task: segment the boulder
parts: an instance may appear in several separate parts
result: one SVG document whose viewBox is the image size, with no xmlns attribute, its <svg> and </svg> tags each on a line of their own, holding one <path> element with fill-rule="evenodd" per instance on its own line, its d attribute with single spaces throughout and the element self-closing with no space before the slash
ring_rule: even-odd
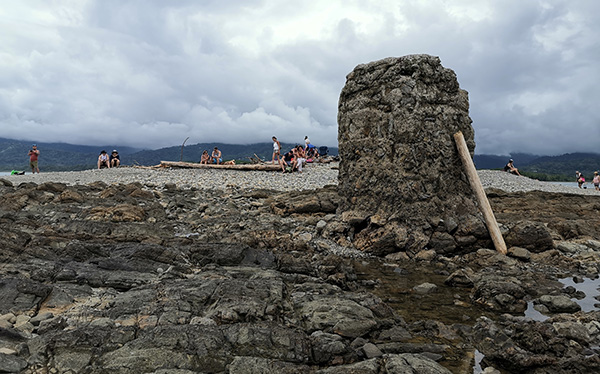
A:
<svg viewBox="0 0 600 374">
<path fill-rule="evenodd" d="M 401 251 L 417 252 L 428 247 L 444 254 L 475 249 L 478 241 L 489 241 L 489 235 L 483 228 L 483 219 L 476 206 L 474 196 L 464 172 L 452 135 L 459 131 L 463 133 L 470 151 L 474 151 L 474 133 L 468 111 L 468 93 L 460 88 L 454 72 L 442 66 L 439 58 L 427 55 L 411 55 L 398 58 L 390 58 L 357 66 L 349 75 L 340 96 L 338 118 L 339 131 L 338 135 L 340 159 L 339 174 L 340 212 L 355 219 L 347 222 L 355 231 L 355 245 L 361 250 L 381 255 Z"/>
</svg>

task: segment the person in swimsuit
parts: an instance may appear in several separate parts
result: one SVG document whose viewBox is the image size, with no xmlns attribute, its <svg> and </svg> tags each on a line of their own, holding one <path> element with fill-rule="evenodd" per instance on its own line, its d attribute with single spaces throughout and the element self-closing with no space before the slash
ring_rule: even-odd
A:
<svg viewBox="0 0 600 374">
<path fill-rule="evenodd" d="M 306 160 L 306 158 L 304 150 L 301 145 L 299 145 L 294 149 L 295 159 L 294 163 L 292 166 L 293 169 L 297 169 L 299 173 L 303 173 L 302 172 L 303 165 Z"/>
<path fill-rule="evenodd" d="M 208 164 L 209 162 L 210 157 L 207 150 L 204 150 L 201 156 L 200 164 Z"/>
<path fill-rule="evenodd" d="M 600 190 L 600 176 L 598 172 L 596 171 L 594 174 L 593 183 L 596 190 Z"/>
<path fill-rule="evenodd" d="M 275 158 L 277 158 L 277 162 L 280 163 L 280 155 L 281 145 L 280 143 L 275 136 L 272 137 L 273 143 L 273 150 L 272 163 L 275 164 Z"/>
<path fill-rule="evenodd" d="M 582 187 L 585 183 L 585 178 L 582 173 L 581 173 L 578 171 L 576 171 L 576 178 L 578 185 L 579 188 L 582 188 Z M 583 187 L 583 188 L 587 188 L 588 187 Z"/>
</svg>

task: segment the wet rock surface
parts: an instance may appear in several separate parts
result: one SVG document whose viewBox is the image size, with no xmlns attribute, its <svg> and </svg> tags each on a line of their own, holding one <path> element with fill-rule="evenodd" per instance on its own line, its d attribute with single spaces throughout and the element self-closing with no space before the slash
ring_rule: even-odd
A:
<svg viewBox="0 0 600 374">
<path fill-rule="evenodd" d="M 233 187 L 219 191 L 137 183 L 123 185 L 91 184 L 29 183 L 17 185 L 3 181 L 0 192 L 0 371 L 28 373 L 255 373 L 405 373 L 472 373 L 475 348 L 485 356 L 481 364 L 506 372 L 563 373 L 598 371 L 599 318 L 597 311 L 584 312 L 573 306 L 579 294 L 557 281 L 570 276 L 580 280 L 597 277 L 600 243 L 597 215 L 600 205 L 597 197 L 533 192 L 512 194 L 487 190 L 504 234 L 513 238 L 510 257 L 483 247 L 462 256 L 425 248 L 412 258 L 403 252 L 381 250 L 381 257 L 369 257 L 351 244 L 352 225 L 334 213 L 342 200 L 334 187 L 308 191 L 287 192 Z M 550 317 L 542 322 L 524 315 L 530 304 Z M 542 240 L 531 241 L 524 226 L 535 228 Z"/>
</svg>

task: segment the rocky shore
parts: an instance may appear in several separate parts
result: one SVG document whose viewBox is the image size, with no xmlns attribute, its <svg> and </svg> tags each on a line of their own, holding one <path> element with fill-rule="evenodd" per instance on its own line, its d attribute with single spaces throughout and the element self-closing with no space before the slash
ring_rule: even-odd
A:
<svg viewBox="0 0 600 374">
<path fill-rule="evenodd" d="M 583 309 L 579 302 L 586 296 L 597 299 L 598 289 L 582 291 L 577 285 L 594 284 L 600 269 L 600 233 L 598 192 L 545 183 L 493 171 L 479 171 L 510 253 L 506 257 L 489 248 L 453 255 L 427 248 L 415 254 L 400 252 L 381 257 L 366 255 L 352 247 L 349 228 L 338 214 L 337 171 L 335 164 L 311 165 L 301 174 L 212 170 L 155 170 L 132 168 L 3 177 L 0 183 L 0 372 L 31 373 L 349 373 L 587 373 L 600 371 L 600 313 L 597 306 Z"/>
</svg>

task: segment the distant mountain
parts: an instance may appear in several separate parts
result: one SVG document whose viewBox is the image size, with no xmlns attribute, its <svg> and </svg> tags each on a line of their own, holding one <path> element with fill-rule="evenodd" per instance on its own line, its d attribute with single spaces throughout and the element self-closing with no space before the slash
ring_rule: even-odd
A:
<svg viewBox="0 0 600 374">
<path fill-rule="evenodd" d="M 140 149 L 136 148 L 121 146 L 98 146 L 76 145 L 64 143 L 43 143 L 37 142 L 38 149 L 40 150 L 40 170 L 45 171 L 74 170 L 83 170 L 92 168 L 96 166 L 96 161 L 99 153 L 103 149 L 109 152 L 113 149 L 117 149 L 122 157 L 132 153 L 140 151 Z M 29 158 L 27 154 L 34 142 L 0 138 L 0 171 L 21 170 L 29 171 Z"/>
<path fill-rule="evenodd" d="M 591 180 L 594 171 L 600 170 L 600 154 L 592 153 L 571 153 L 558 156 L 543 156 L 531 161 L 522 168 L 525 171 L 536 173 L 556 174 L 564 176 L 565 178 L 574 180 L 576 171 L 580 171 L 586 177 Z"/>
<path fill-rule="evenodd" d="M 246 145 L 240 145 L 217 143 L 204 143 L 182 146 L 175 146 L 152 150 L 145 150 L 122 146 L 99 146 L 77 145 L 62 143 L 36 143 L 41 152 L 40 159 L 40 171 L 81 170 L 95 168 L 98 155 L 102 149 L 109 152 L 113 149 L 118 149 L 123 165 L 156 165 L 163 161 L 178 161 L 199 162 L 201 153 L 205 149 L 211 152 L 216 145 L 222 152 L 224 160 L 231 160 L 246 161 L 255 154 L 265 160 L 271 160 L 272 154 L 272 142 Z M 474 162 L 477 169 L 502 169 L 510 158 L 514 159 L 516 167 L 529 176 L 544 180 L 572 180 L 575 172 L 580 170 L 589 180 L 595 171 L 600 170 L 600 154 L 590 153 L 571 153 L 558 156 L 542 156 L 523 153 L 515 153 L 508 155 L 474 155 Z M 21 170 L 29 171 L 27 151 L 31 148 L 32 142 L 0 138 L 0 171 Z M 329 147 L 329 154 L 338 155 L 338 147 Z M 282 144 L 283 152 L 291 149 L 295 144 Z"/>
<path fill-rule="evenodd" d="M 600 170 L 600 154 L 592 153 L 572 153 L 555 156 L 543 156 L 520 153 L 515 153 L 508 156 L 482 155 L 474 155 L 474 161 L 477 169 L 501 169 L 512 158 L 517 168 L 529 176 L 544 180 L 569 180 L 574 179 L 575 171 L 580 171 L 586 176 L 591 179 L 594 171 Z"/>
<path fill-rule="evenodd" d="M 491 155 L 483 154 L 479 155 L 475 154 L 474 157 L 474 162 L 477 169 L 501 169 L 507 164 L 510 159 L 514 159 L 515 163 L 515 166 L 520 167 L 527 165 L 543 156 L 535 155 L 524 153 L 514 153 L 509 155 Z"/>
<path fill-rule="evenodd" d="M 105 150 L 110 153 L 114 149 L 118 150 L 123 165 L 144 165 L 149 166 L 158 164 L 162 161 L 178 161 L 199 162 L 201 153 L 205 149 L 211 152 L 216 145 L 222 152 L 224 160 L 235 159 L 239 161 L 246 161 L 255 154 L 265 160 L 272 160 L 272 143 L 261 143 L 246 145 L 237 145 L 217 143 L 204 143 L 189 145 L 168 147 L 155 150 L 144 150 L 122 146 L 98 146 L 76 145 L 61 143 L 38 143 L 37 144 L 40 153 L 40 171 L 82 170 L 95 168 L 97 164 L 97 158 L 101 150 Z M 31 148 L 32 142 L 0 138 L 0 171 L 21 170 L 29 171 L 29 160 L 27 153 Z M 288 144 L 282 143 L 283 152 L 290 149 L 296 144 Z M 329 147 L 329 154 L 337 155 L 337 147 Z"/>
</svg>

